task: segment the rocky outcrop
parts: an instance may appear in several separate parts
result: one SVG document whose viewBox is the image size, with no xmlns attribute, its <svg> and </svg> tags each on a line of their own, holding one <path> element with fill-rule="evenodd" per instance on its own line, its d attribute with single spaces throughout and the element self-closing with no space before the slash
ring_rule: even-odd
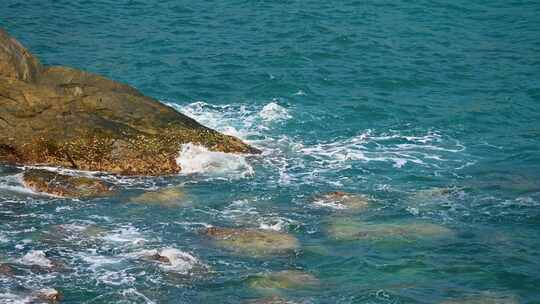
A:
<svg viewBox="0 0 540 304">
<path fill-rule="evenodd" d="M 46 193 L 61 197 L 74 198 L 94 197 L 108 195 L 113 191 L 113 187 L 108 183 L 92 178 L 65 175 L 45 170 L 37 169 L 32 169 L 24 172 L 23 175 L 23 182 L 25 186 L 37 192 Z"/>
<path fill-rule="evenodd" d="M 67 67 L 55 66 L 44 66 L 19 43 L 0 28 L 0 162 L 12 164 L 41 164 L 66 167 L 75 169 L 101 171 L 125 175 L 156 175 L 173 174 L 182 170 L 176 161 L 181 144 L 192 143 L 204 146 L 213 151 L 236 153 L 260 153 L 256 150 L 235 137 L 224 135 L 205 126 L 150 97 L 146 97 L 130 86 L 93 74 Z"/>
</svg>

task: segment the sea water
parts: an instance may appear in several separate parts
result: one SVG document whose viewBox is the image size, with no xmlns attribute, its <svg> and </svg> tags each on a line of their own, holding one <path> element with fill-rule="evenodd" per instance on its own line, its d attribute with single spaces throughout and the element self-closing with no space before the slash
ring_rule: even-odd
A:
<svg viewBox="0 0 540 304">
<path fill-rule="evenodd" d="M 540 3 L 536 1 L 236 1 L 111 1 L 26 1 L 4 0 L 0 2 L 0 24 L 47 64 L 70 65 L 124 82 L 210 127 L 241 138 L 264 152 L 259 156 L 236 156 L 213 152 L 192 144 L 179 147 L 178 161 L 187 171 L 174 177 L 129 178 L 101 175 L 122 189 L 116 196 L 96 199 L 70 200 L 36 194 L 21 187 L 18 168 L 0 167 L 0 262 L 16 267 L 16 276 L 0 276 L 0 303 L 26 303 L 34 300 L 37 291 L 54 289 L 63 293 L 65 303 L 235 303 L 273 296 L 300 303 L 540 303 Z M 211 226 L 252 228 L 289 233 L 299 239 L 301 249 L 287 256 L 256 257 L 236 254 L 214 244 L 200 234 L 200 230 Z M 285 270 L 301 271 L 318 278 L 319 288 L 253 288 L 252 277 Z M 334 208 L 335 204 L 312 204 L 317 196 L 334 191 L 348 192 L 369 199 L 369 207 L 356 213 Z M 133 203 L 132 197 L 173 187 L 184 194 L 179 205 Z M 167 266 L 147 258 L 157 252 L 171 261 Z"/>
</svg>

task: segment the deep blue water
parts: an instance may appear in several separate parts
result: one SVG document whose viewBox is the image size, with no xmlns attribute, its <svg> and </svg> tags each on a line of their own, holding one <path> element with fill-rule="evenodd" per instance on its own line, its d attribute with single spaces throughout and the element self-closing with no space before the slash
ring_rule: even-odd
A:
<svg viewBox="0 0 540 304">
<path fill-rule="evenodd" d="M 51 198 L 22 192 L 15 179 L 19 169 L 0 167 L 0 260 L 20 267 L 17 277 L 0 277 L 0 303 L 20 303 L 35 290 L 51 287 L 63 291 L 65 303 L 234 303 L 275 295 L 300 303 L 441 303 L 448 300 L 481 297 L 485 303 L 540 303 L 540 3 L 536 1 L 200 1 L 0 1 L 0 24 L 46 64 L 68 65 L 104 75 L 129 84 L 216 129 L 241 137 L 264 151 L 263 156 L 224 160 L 231 170 L 190 174 L 164 178 L 119 179 L 115 182 L 124 190 L 112 198 L 76 201 Z M 374 240 L 334 240 L 328 229 L 344 215 L 331 208 L 312 204 L 314 195 L 337 190 L 365 195 L 371 199 L 370 207 L 362 213 L 347 216 L 348 220 L 383 225 L 409 222 L 434 224 L 452 231 L 442 236 L 396 240 L 391 237 Z M 298 237 L 302 247 L 295 255 L 261 258 L 240 256 L 209 243 L 197 231 L 207 225 L 234 227 L 274 228 Z M 138 251 L 171 247 L 190 253 L 212 270 L 207 273 L 192 273 L 181 277 L 133 257 Z M 322 287 L 260 291 L 248 284 L 254 274 L 295 268 L 318 276 Z M 189 205 L 175 208 L 127 203 L 134 195 L 168 186 L 180 186 Z M 66 265 L 63 272 L 37 273 L 24 265 L 36 251 Z M 62 226 L 70 236 L 51 242 L 42 236 Z M 91 237 L 72 232 L 90 226 L 100 227 L 102 234 Z M 495 297 L 507 297 L 501 302 L 488 302 Z"/>
</svg>

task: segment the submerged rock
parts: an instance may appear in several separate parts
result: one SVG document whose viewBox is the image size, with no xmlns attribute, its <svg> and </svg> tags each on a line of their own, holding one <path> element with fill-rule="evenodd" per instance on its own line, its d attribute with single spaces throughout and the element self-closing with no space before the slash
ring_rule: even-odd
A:
<svg viewBox="0 0 540 304">
<path fill-rule="evenodd" d="M 319 286 L 321 281 L 312 274 L 306 272 L 295 270 L 287 270 L 285 271 L 274 272 L 256 276 L 256 277 L 249 279 L 249 287 L 263 291 L 268 291 L 280 289 L 294 289 L 313 288 Z"/>
<path fill-rule="evenodd" d="M 130 199 L 129 202 L 141 204 L 156 205 L 167 207 L 178 207 L 182 206 L 186 204 L 185 197 L 185 193 L 179 188 L 167 188 L 159 190 L 147 192 L 145 193 Z"/>
<path fill-rule="evenodd" d="M 201 125 L 194 120 L 128 86 L 97 75 L 66 67 L 54 66 L 43 66 L 18 42 L 0 28 L 0 162 L 29 165 L 42 164 L 66 167 L 83 170 L 102 171 L 126 175 L 160 175 L 177 173 L 182 170 L 176 161 L 181 145 L 191 143 L 204 146 L 213 151 L 232 153 L 261 153 L 233 136 L 225 135 Z"/>
<path fill-rule="evenodd" d="M 104 228 L 100 227 L 96 225 L 88 225 L 90 226 L 86 226 L 81 232 L 81 237 L 88 238 L 96 238 L 101 237 L 107 233 L 107 230 Z"/>
<path fill-rule="evenodd" d="M 203 234 L 209 237 L 215 241 L 217 245 L 241 254 L 245 254 L 257 257 L 285 254 L 291 253 L 299 249 L 300 246 L 298 240 L 293 236 L 289 234 L 280 232 L 254 229 L 230 228 L 222 228 L 212 227 L 203 230 Z"/>
<path fill-rule="evenodd" d="M 64 246 L 69 247 L 82 246 L 95 245 L 100 242 L 99 237 L 103 236 L 106 232 L 104 228 L 94 225 L 83 226 L 66 224 L 60 225 L 52 225 L 45 231 L 41 230 L 36 235 L 36 240 L 51 246 Z"/>
<path fill-rule="evenodd" d="M 412 194 L 410 198 L 410 200 L 418 201 L 435 200 L 433 199 L 445 198 L 459 191 L 459 189 L 454 187 L 455 188 L 447 188 L 436 187 L 432 188 L 419 190 Z"/>
<path fill-rule="evenodd" d="M 407 205 L 407 210 L 414 215 L 417 215 L 423 212 L 431 212 L 445 208 L 445 209 L 450 207 L 454 200 L 464 193 L 463 189 L 455 187 L 442 188 L 438 187 L 433 188 L 418 190 L 411 194 L 406 201 Z"/>
<path fill-rule="evenodd" d="M 66 265 L 62 262 L 57 260 L 51 259 L 47 257 L 46 253 L 40 250 L 32 250 L 27 253 L 20 259 L 20 263 L 24 265 L 30 266 L 30 270 L 34 273 L 41 274 L 56 272 L 65 272 L 68 270 Z"/>
<path fill-rule="evenodd" d="M 338 210 L 358 211 L 362 211 L 369 207 L 370 199 L 363 195 L 357 194 L 338 191 L 335 191 L 316 196 L 312 203 L 317 205 Z"/>
<path fill-rule="evenodd" d="M 330 223 L 327 229 L 327 233 L 333 238 L 337 240 L 376 240 L 393 239 L 412 240 L 430 238 L 448 237 L 454 235 L 453 231 L 445 227 L 430 223 L 414 222 L 392 223 L 369 223 L 347 218 L 337 219 Z"/>
<path fill-rule="evenodd" d="M 76 197 L 92 197 L 108 195 L 112 193 L 112 186 L 107 183 L 96 179 L 85 177 L 80 177 L 65 175 L 45 170 L 37 169 L 33 169 L 23 172 L 23 182 L 25 186 L 37 192 L 46 193 L 61 197 L 75 198 Z"/>
</svg>

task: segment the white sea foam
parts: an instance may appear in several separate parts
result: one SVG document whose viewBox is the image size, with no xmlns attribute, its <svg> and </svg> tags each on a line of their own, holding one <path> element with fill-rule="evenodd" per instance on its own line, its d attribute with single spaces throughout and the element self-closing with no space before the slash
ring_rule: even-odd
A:
<svg viewBox="0 0 540 304">
<path fill-rule="evenodd" d="M 255 173 L 252 167 L 246 160 L 245 157 L 241 155 L 210 151 L 207 148 L 189 143 L 182 146 L 178 157 L 176 161 L 181 168 L 182 173 L 189 174 L 199 173 L 204 174 L 222 176 L 233 176 L 246 177 L 251 176 Z"/>
<path fill-rule="evenodd" d="M 25 295 L 19 295 L 11 293 L 0 293 L 0 299 L 2 304 L 22 304 L 35 303 L 35 298 L 31 296 Z"/>
<path fill-rule="evenodd" d="M 220 214 L 222 217 L 236 221 L 244 222 L 245 221 L 252 221 L 254 217 L 258 217 L 259 213 L 254 205 L 250 204 L 249 200 L 236 200 L 224 208 L 224 209 Z"/>
<path fill-rule="evenodd" d="M 278 104 L 276 99 L 272 101 L 261 107 L 240 104 L 220 105 L 213 105 L 202 101 L 198 101 L 187 105 L 178 105 L 174 103 L 164 103 L 186 115 L 193 118 L 203 125 L 210 127 L 225 134 L 235 136 L 257 146 L 257 142 L 250 139 L 254 136 L 260 136 L 263 132 L 268 130 L 271 122 L 287 120 L 293 117 L 286 108 Z"/>
<path fill-rule="evenodd" d="M 377 134 L 372 130 L 368 130 L 360 134 L 351 138 L 345 139 L 303 147 L 300 151 L 304 154 L 315 159 L 321 165 L 325 165 L 332 168 L 337 168 L 341 167 L 343 163 L 348 163 L 357 161 L 366 163 L 374 161 L 377 162 L 389 162 L 396 168 L 401 168 L 408 164 L 412 164 L 425 167 L 438 168 L 438 164 L 430 160 L 438 160 L 438 163 L 454 161 L 456 166 L 461 165 L 461 161 L 452 159 L 448 157 L 450 154 L 464 151 L 465 147 L 455 140 L 447 139 L 437 132 L 429 131 L 425 135 L 415 136 L 404 135 L 397 131 L 387 132 Z"/>
<path fill-rule="evenodd" d="M 55 208 L 55 212 L 60 213 L 60 212 L 73 210 L 73 207 L 69 206 L 59 206 Z"/>
<path fill-rule="evenodd" d="M 8 190 L 8 191 L 25 194 L 37 194 L 37 193 L 28 188 L 24 186 L 22 179 L 22 173 L 17 174 L 5 176 L 0 176 L 0 189 Z"/>
<path fill-rule="evenodd" d="M 127 269 L 121 269 L 123 270 L 113 271 L 106 271 L 101 273 L 97 278 L 100 281 L 104 283 L 109 285 L 116 286 L 130 285 L 134 283 L 136 279 L 134 275 L 129 273 Z"/>
<path fill-rule="evenodd" d="M 175 272 L 182 274 L 188 274 L 192 272 L 195 268 L 206 268 L 206 266 L 197 258 L 191 254 L 180 250 L 175 248 L 168 247 L 158 250 L 157 249 L 143 250 L 136 252 L 127 254 L 126 256 L 132 258 L 145 258 L 152 257 L 158 255 L 166 258 L 169 262 L 159 262 L 159 265 L 163 270 Z"/>
<path fill-rule="evenodd" d="M 99 253 L 100 251 L 96 249 L 88 249 L 88 250 L 75 253 L 74 256 L 78 257 L 85 265 L 81 270 L 92 272 L 92 277 L 104 284 L 114 286 L 131 286 L 135 281 L 139 275 L 139 274 L 133 271 L 133 267 L 128 266 L 124 264 L 126 261 L 126 255 L 120 252 L 113 255 L 103 255 Z M 121 251 L 126 249 L 123 247 L 115 247 L 116 250 Z"/>
<path fill-rule="evenodd" d="M 134 297 L 135 298 L 143 300 L 146 304 L 153 304 L 157 303 L 153 301 L 140 292 L 135 289 L 136 288 L 130 288 L 125 290 L 124 290 L 121 292 L 122 296 L 132 298 Z"/>
<path fill-rule="evenodd" d="M 53 266 L 52 261 L 47 258 L 45 252 L 44 252 L 40 250 L 32 250 L 22 257 L 20 260 L 21 263 L 27 265 L 35 265 L 45 267 L 51 267 Z"/>
<path fill-rule="evenodd" d="M 131 226 L 127 226 L 122 228 L 113 230 L 112 232 L 104 236 L 103 239 L 107 241 L 119 243 L 125 243 L 131 245 L 137 245 L 135 246 L 143 245 L 146 241 L 146 240 L 137 228 Z"/>
<path fill-rule="evenodd" d="M 102 293 L 98 296 L 84 303 L 117 303 L 119 304 L 136 303 L 155 304 L 156 302 L 152 300 L 136 289 L 136 288 L 131 287 L 126 289 L 121 290 Z"/>
<path fill-rule="evenodd" d="M 174 248 L 166 248 L 160 251 L 159 255 L 166 257 L 170 261 L 170 265 L 166 264 L 162 264 L 161 267 L 167 270 L 174 271 L 179 273 L 186 274 L 193 270 L 197 265 L 203 265 L 197 258 L 190 254 L 179 250 Z"/>
<path fill-rule="evenodd" d="M 202 222 L 196 222 L 180 221 L 176 221 L 173 223 L 182 226 L 183 228 L 184 229 L 192 231 L 197 231 L 201 229 L 202 228 L 208 228 L 212 227 L 212 225 L 208 223 Z"/>
<path fill-rule="evenodd" d="M 338 210 L 343 210 L 347 209 L 347 206 L 337 201 L 324 199 L 318 199 L 313 201 L 313 204 L 320 207 L 328 208 Z"/>
<path fill-rule="evenodd" d="M 244 139 L 254 134 L 251 129 L 255 122 L 254 113 L 245 106 L 241 105 L 228 105 L 222 106 L 209 104 L 202 101 L 198 101 L 184 106 L 173 103 L 169 103 L 165 102 L 165 104 L 174 108 L 180 112 L 196 120 L 200 123 L 225 134 L 235 136 Z"/>
<path fill-rule="evenodd" d="M 94 252 L 88 251 L 90 252 L 82 252 L 78 254 L 79 258 L 86 263 L 90 265 L 86 268 L 93 272 L 95 272 L 104 267 L 110 265 L 114 264 L 119 263 L 123 260 L 122 257 L 117 257 L 105 256 L 99 255 Z"/>
<path fill-rule="evenodd" d="M 264 230 L 283 231 L 287 231 L 289 226 L 293 225 L 298 223 L 294 221 L 287 218 L 276 216 L 274 217 L 266 217 L 258 219 L 259 224 L 259 228 Z"/>
<path fill-rule="evenodd" d="M 269 122 L 270 121 L 276 121 L 290 119 L 291 117 L 287 109 L 281 106 L 275 102 L 270 102 L 262 108 L 262 110 L 258 113 L 261 118 L 265 121 Z"/>
</svg>

